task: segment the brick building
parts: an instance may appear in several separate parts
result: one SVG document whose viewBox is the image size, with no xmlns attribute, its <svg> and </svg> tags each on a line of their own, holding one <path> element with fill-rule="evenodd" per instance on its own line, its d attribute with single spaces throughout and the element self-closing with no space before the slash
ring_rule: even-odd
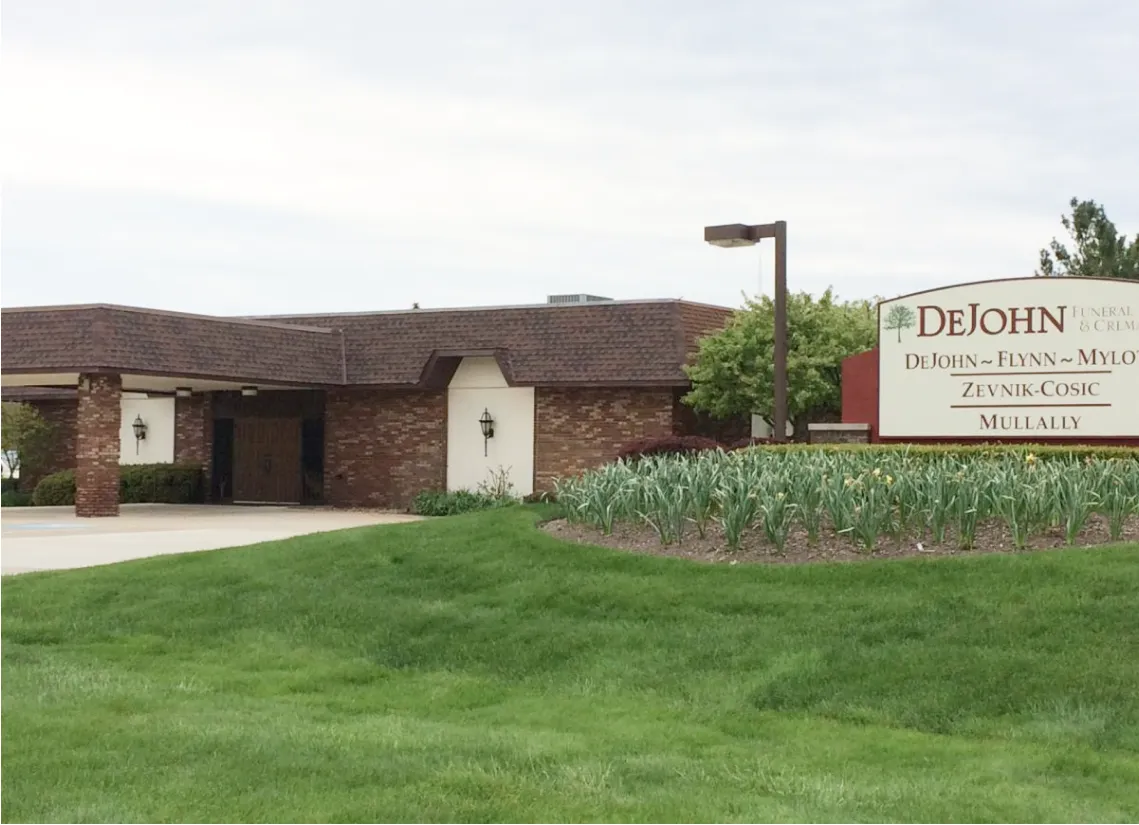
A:
<svg viewBox="0 0 1139 825">
<path fill-rule="evenodd" d="M 590 299 L 581 302 L 479 309 L 451 309 L 264 318 L 224 318 L 103 305 L 3 309 L 2 375 L 5 398 L 35 403 L 56 426 L 55 457 L 37 473 L 75 468 L 78 515 L 116 515 L 119 464 L 127 461 L 132 422 L 151 417 L 152 444 L 165 444 L 160 460 L 201 464 L 213 501 L 403 507 L 422 489 L 469 488 L 497 476 L 507 478 L 519 495 L 550 488 L 554 479 L 610 460 L 620 445 L 639 437 L 694 433 L 732 440 L 750 435 L 750 420 L 715 421 L 695 414 L 679 402 L 689 385 L 683 369 L 699 338 L 724 326 L 729 309 L 672 300 L 626 302 Z M 158 441 L 160 410 L 169 410 L 168 440 Z"/>
</svg>

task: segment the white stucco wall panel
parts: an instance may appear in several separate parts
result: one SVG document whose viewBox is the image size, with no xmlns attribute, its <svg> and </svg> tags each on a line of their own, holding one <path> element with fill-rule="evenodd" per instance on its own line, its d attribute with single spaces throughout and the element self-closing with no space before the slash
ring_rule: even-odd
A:
<svg viewBox="0 0 1139 825">
<path fill-rule="evenodd" d="M 449 384 L 449 389 L 507 389 L 508 385 L 496 360 L 492 357 L 464 357 Z"/>
<path fill-rule="evenodd" d="M 121 404 L 120 445 L 120 464 L 141 464 L 170 463 L 174 461 L 175 437 L 175 400 L 171 398 L 149 398 L 140 394 L 124 394 Z M 144 440 L 137 442 L 132 425 L 138 416 L 147 424 L 147 434 Z"/>
<path fill-rule="evenodd" d="M 488 357 L 469 357 L 463 359 L 449 386 L 447 398 L 447 485 L 449 490 L 474 489 L 500 469 L 507 471 L 516 496 L 533 493 L 535 404 L 534 387 L 508 387 L 495 359 Z M 494 436 L 485 442 L 478 422 L 485 409 L 494 419 Z"/>
</svg>

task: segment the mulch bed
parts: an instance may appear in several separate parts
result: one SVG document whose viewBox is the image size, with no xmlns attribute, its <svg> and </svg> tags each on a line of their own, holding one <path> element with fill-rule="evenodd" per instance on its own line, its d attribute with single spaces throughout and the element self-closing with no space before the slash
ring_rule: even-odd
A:
<svg viewBox="0 0 1139 825">
<path fill-rule="evenodd" d="M 718 525 L 710 524 L 701 538 L 693 527 L 687 532 L 681 544 L 662 545 L 656 533 L 648 525 L 618 524 L 608 537 L 598 529 L 559 519 L 545 523 L 542 528 L 559 539 L 644 554 L 681 558 L 710 563 L 764 563 L 785 564 L 856 561 L 908 557 L 937 557 L 1019 552 L 1013 545 L 1007 526 L 999 520 L 990 520 L 978 526 L 974 548 L 967 551 L 959 550 L 953 531 L 949 529 L 944 543 L 936 545 L 929 539 L 907 538 L 900 543 L 888 537 L 881 538 L 873 552 L 865 551 L 850 540 L 825 529 L 814 546 L 809 542 L 805 531 L 800 528 L 792 531 L 782 553 L 766 542 L 762 534 L 754 531 L 744 535 L 740 550 L 729 551 Z M 1076 547 L 1093 547 L 1111 543 L 1106 519 L 1094 514 L 1074 543 Z M 1059 549 L 1067 546 L 1062 529 L 1052 529 L 1042 534 L 1030 537 L 1024 551 Z M 1139 518 L 1133 517 L 1125 524 L 1122 541 L 1139 542 Z"/>
</svg>

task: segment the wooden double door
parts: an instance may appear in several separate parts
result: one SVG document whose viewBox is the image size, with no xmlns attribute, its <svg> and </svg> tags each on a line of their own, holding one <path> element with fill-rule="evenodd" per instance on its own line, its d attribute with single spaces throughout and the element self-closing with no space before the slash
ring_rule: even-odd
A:
<svg viewBox="0 0 1139 825">
<path fill-rule="evenodd" d="M 233 468 L 233 501 L 241 503 L 300 503 L 302 499 L 302 426 L 300 418 L 251 418 L 238 418 L 234 421 Z"/>
</svg>

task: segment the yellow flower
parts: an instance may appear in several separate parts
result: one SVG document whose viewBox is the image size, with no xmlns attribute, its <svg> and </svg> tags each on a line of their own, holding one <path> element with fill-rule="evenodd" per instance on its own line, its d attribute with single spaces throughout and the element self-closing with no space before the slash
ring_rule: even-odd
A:
<svg viewBox="0 0 1139 825">
<path fill-rule="evenodd" d="M 1037 459 L 1033 453 L 1029 453 L 1026 457 L 1026 462 L 1029 464 L 1035 464 Z"/>
<path fill-rule="evenodd" d="M 784 493 L 782 492 L 777 492 L 775 497 L 777 501 L 780 501 L 784 499 Z"/>
<path fill-rule="evenodd" d="M 873 476 L 878 477 L 881 475 L 881 471 L 879 468 L 875 468 L 872 472 Z"/>
<path fill-rule="evenodd" d="M 891 486 L 893 484 L 894 480 L 892 476 L 888 475 L 886 477 L 886 482 L 887 486 Z"/>
</svg>

